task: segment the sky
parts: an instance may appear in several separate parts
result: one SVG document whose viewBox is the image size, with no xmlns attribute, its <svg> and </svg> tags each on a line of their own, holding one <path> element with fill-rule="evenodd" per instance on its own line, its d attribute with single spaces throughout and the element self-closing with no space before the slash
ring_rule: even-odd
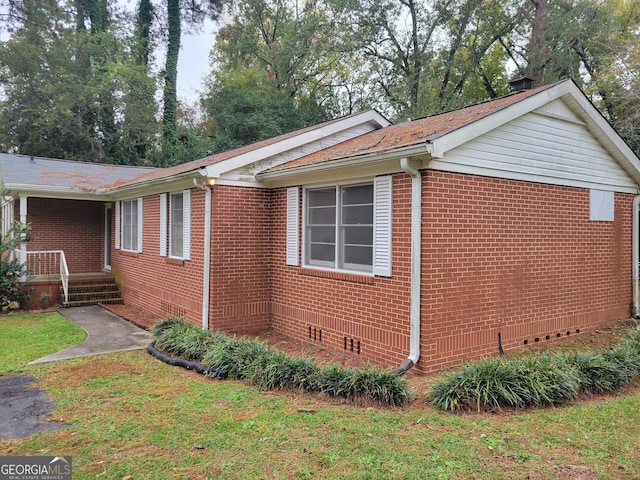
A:
<svg viewBox="0 0 640 480">
<path fill-rule="evenodd" d="M 201 33 L 189 35 L 183 34 L 181 41 L 181 48 L 178 59 L 178 69 L 177 92 L 179 98 L 183 98 L 191 102 L 197 100 L 198 96 L 198 90 L 202 90 L 203 80 L 210 72 L 209 57 L 209 53 L 215 39 L 214 35 L 215 25 L 213 22 L 206 22 L 204 27 Z"/>
</svg>

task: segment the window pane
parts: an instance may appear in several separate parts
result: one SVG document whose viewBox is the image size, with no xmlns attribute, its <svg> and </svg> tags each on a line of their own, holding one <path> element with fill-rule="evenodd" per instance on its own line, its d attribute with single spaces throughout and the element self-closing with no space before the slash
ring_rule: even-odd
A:
<svg viewBox="0 0 640 480">
<path fill-rule="evenodd" d="M 336 199 L 335 188 L 327 188 L 329 189 L 324 189 L 308 190 L 308 207 L 327 206 L 336 206 Z"/>
<path fill-rule="evenodd" d="M 342 194 L 343 205 L 362 204 L 373 204 L 373 184 L 368 184 L 366 185 L 361 185 L 345 187 L 343 189 L 343 196 Z"/>
<path fill-rule="evenodd" d="M 132 201 L 124 201 L 122 204 L 122 247 L 126 250 L 136 250 L 138 243 L 138 203 L 136 199 Z"/>
<path fill-rule="evenodd" d="M 373 205 L 351 206 L 345 206 L 342 210 L 342 225 L 356 225 L 360 224 L 371 225 L 373 224 Z"/>
<path fill-rule="evenodd" d="M 373 226 L 358 226 L 356 227 L 344 227 L 343 231 L 344 241 L 345 245 L 358 245 L 373 246 Z"/>
<path fill-rule="evenodd" d="M 315 227 L 309 227 L 308 231 L 309 233 L 309 238 L 312 243 L 327 243 L 335 245 L 335 226 L 323 226 L 319 227 L 313 226 Z"/>
<path fill-rule="evenodd" d="M 344 253 L 344 263 L 347 264 L 367 266 L 367 267 L 372 265 L 373 247 L 351 246 L 345 246 Z"/>
<path fill-rule="evenodd" d="M 310 254 L 309 262 L 310 264 L 321 265 L 325 265 L 329 263 L 332 266 L 335 261 L 335 245 L 332 244 L 312 243 L 311 242 L 309 256 Z"/>
<path fill-rule="evenodd" d="M 309 209 L 309 219 L 308 223 L 311 225 L 335 225 L 336 210 L 335 207 L 314 207 Z"/>
</svg>

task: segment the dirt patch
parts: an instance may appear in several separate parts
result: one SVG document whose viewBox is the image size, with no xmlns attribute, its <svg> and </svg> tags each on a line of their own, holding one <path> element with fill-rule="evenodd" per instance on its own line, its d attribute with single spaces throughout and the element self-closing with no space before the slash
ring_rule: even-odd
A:
<svg viewBox="0 0 640 480">
<path fill-rule="evenodd" d="M 32 387 L 36 380 L 34 377 L 21 375 L 0 376 L 0 440 L 23 438 L 35 433 L 66 428 L 65 424 L 43 421 L 56 407 L 52 399 L 43 391 Z"/>
</svg>

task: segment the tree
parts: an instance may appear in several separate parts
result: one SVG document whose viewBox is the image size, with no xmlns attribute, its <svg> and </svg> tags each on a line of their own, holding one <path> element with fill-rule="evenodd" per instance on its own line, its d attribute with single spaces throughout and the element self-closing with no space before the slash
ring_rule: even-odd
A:
<svg viewBox="0 0 640 480">
<path fill-rule="evenodd" d="M 94 14 L 87 13 L 88 3 L 80 5 L 80 11 L 45 8 L 35 2 L 24 6 L 11 38 L 0 46 L 0 82 L 4 95 L 0 102 L 0 149 L 17 153 L 88 161 L 127 164 L 144 164 L 154 148 L 157 123 L 155 119 L 156 105 L 154 100 L 155 84 L 145 68 L 136 65 L 130 41 L 115 28 L 92 32 L 78 16 L 84 19 L 91 18 Z"/>
<path fill-rule="evenodd" d="M 194 0 L 186 1 L 181 5 L 181 0 L 167 0 L 167 51 L 163 76 L 164 81 L 163 94 L 162 141 L 163 146 L 162 165 L 171 165 L 192 159 L 182 157 L 180 145 L 178 141 L 177 103 L 177 69 L 182 31 L 182 11 L 184 10 L 184 20 L 188 27 L 197 28 L 207 16 L 213 19 L 217 18 L 221 0 Z"/>
</svg>

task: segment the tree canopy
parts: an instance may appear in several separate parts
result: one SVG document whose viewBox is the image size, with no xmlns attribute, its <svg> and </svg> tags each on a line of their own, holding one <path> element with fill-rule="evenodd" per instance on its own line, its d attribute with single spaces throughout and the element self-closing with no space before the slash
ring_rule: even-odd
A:
<svg viewBox="0 0 640 480">
<path fill-rule="evenodd" d="M 394 122 L 433 114 L 509 93 L 508 79 L 526 75 L 539 85 L 572 77 L 634 150 L 640 152 L 640 0 L 240 0 L 139 0 L 135 11 L 127 11 L 116 0 L 7 0 L 5 11 L 0 16 L 0 27 L 8 33 L 0 45 L 0 149 L 18 153 L 126 164 L 171 165 L 260 140 L 338 116 L 374 107 Z M 182 36 L 194 32 L 206 17 L 217 20 L 215 43 L 210 53 L 211 72 L 203 87 L 199 106 L 185 105 L 176 95 L 177 70 Z M 158 51 L 165 62 L 158 66 Z"/>
</svg>

